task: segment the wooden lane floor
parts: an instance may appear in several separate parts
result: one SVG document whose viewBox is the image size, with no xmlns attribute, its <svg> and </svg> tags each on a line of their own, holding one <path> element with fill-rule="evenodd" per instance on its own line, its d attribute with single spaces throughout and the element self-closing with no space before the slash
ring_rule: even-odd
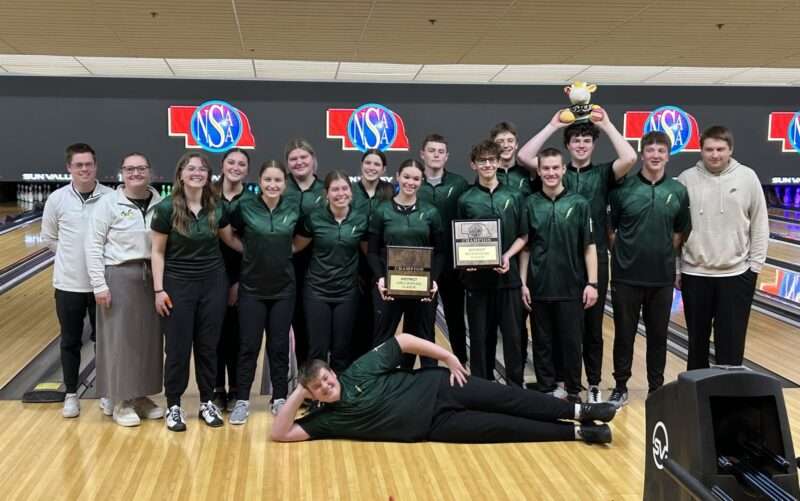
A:
<svg viewBox="0 0 800 501">
<path fill-rule="evenodd" d="M 796 223 L 792 223 L 776 220 L 769 220 L 769 229 L 771 235 L 793 240 L 800 242 L 800 222 Z"/>
<path fill-rule="evenodd" d="M 800 367 L 796 362 L 800 356 L 800 329 L 753 309 L 750 315 L 745 350 L 745 358 L 795 383 L 800 385 Z M 673 312 L 671 316 L 671 321 L 680 327 L 686 329 L 686 323 L 680 299 L 676 293 L 676 299 L 673 303 Z"/>
<path fill-rule="evenodd" d="M 770 239 L 768 246 L 768 257 L 771 258 L 788 263 L 800 265 L 800 244 L 795 244 L 774 239 Z"/>
<path fill-rule="evenodd" d="M 0 223 L 4 217 L 9 215 L 14 216 L 23 212 L 26 210 L 15 202 L 5 202 L 0 204 Z"/>
<path fill-rule="evenodd" d="M 0 388 L 7 383 L 48 345 L 59 333 L 59 329 L 55 309 L 54 295 L 52 285 L 52 266 L 31 277 L 0 296 L 0 370 Z"/>
<path fill-rule="evenodd" d="M 780 267 L 777 267 L 766 264 L 758 275 L 756 290 L 760 291 L 783 300 L 793 302 L 796 306 L 800 307 L 800 273 Z"/>
<path fill-rule="evenodd" d="M 35 221 L 21 226 L 0 236 L 0 270 L 22 259 L 36 251 L 45 247 L 40 238 L 41 225 L 41 221 Z"/>
<path fill-rule="evenodd" d="M 769 216 L 775 216 L 794 220 L 800 222 L 800 210 L 784 209 L 780 208 L 772 207 L 768 209 Z"/>
<path fill-rule="evenodd" d="M 183 400 L 188 416 L 188 432 L 170 434 L 162 421 L 146 421 L 139 428 L 123 429 L 101 414 L 96 400 L 82 400 L 81 417 L 69 421 L 61 417 L 59 404 L 22 404 L 18 402 L 0 402 L 0 417 L 6 424 L 0 431 L 5 454 L 0 455 L 0 490 L 8 500 L 169 499 L 361 500 L 436 500 L 462 501 L 471 500 L 641 500 L 645 458 L 644 415 L 645 379 L 643 338 L 636 342 L 630 405 L 626 406 L 612 424 L 615 440 L 611 446 L 590 446 L 578 443 L 464 445 L 427 443 L 413 444 L 373 443 L 336 440 L 288 444 L 271 443 L 268 438 L 273 418 L 267 411 L 267 397 L 252 398 L 250 418 L 245 426 L 228 425 L 214 430 L 198 423 L 197 391 L 193 382 Z M 607 318 L 603 381 L 610 381 L 613 323 Z M 666 377 L 671 382 L 683 368 L 683 361 L 668 353 Z M 436 341 L 447 346 L 440 332 Z"/>
</svg>

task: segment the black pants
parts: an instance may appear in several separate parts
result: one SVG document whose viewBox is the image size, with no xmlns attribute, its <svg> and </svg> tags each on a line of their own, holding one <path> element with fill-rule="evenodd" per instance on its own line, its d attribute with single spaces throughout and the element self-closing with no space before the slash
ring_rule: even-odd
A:
<svg viewBox="0 0 800 501">
<path fill-rule="evenodd" d="M 308 359 L 316 359 L 327 360 L 330 351 L 330 366 L 337 373 L 341 374 L 352 362 L 352 341 L 353 325 L 358 305 L 358 296 L 356 290 L 351 291 L 336 302 L 323 300 L 306 290 L 304 297 L 307 329 L 310 335 Z"/>
<path fill-rule="evenodd" d="M 646 353 L 648 386 L 650 391 L 654 391 L 663 385 L 666 356 L 667 333 L 673 294 L 673 286 L 653 287 L 636 286 L 620 283 L 614 283 L 611 290 L 614 313 L 615 334 L 613 347 L 614 375 L 617 390 L 627 391 L 627 381 L 630 380 L 635 340 L 641 311 L 646 329 Z"/>
<path fill-rule="evenodd" d="M 589 385 L 599 385 L 601 380 L 603 352 L 603 322 L 609 277 L 608 260 L 598 260 L 598 295 L 597 302 L 590 308 L 584 311 L 583 348 L 583 361 Z"/>
<path fill-rule="evenodd" d="M 172 300 L 173 307 L 165 323 L 165 348 L 166 354 L 164 372 L 165 380 L 164 385 L 168 406 L 180 405 L 180 400 L 188 385 L 191 353 L 194 349 L 195 375 L 201 402 L 212 400 L 217 366 L 217 351 L 227 300 L 227 280 L 223 269 L 209 273 L 205 278 L 194 280 L 185 280 L 165 274 L 164 288 Z"/>
<path fill-rule="evenodd" d="M 403 331 L 431 342 L 435 342 L 434 317 L 434 302 L 423 302 L 415 298 L 396 298 L 392 301 L 383 301 L 380 297 L 376 287 L 374 289 L 377 296 L 375 300 L 375 325 L 374 346 L 378 345 L 395 335 L 401 319 L 403 320 Z M 401 368 L 413 368 L 416 358 L 415 354 L 404 354 L 401 363 Z M 422 367 L 436 367 L 439 363 L 434 359 L 427 357 L 420 357 L 420 363 Z"/>
<path fill-rule="evenodd" d="M 467 361 L 465 310 L 465 290 L 457 270 L 450 269 L 441 273 L 437 282 L 439 289 L 439 294 L 443 309 L 452 351 L 464 365 Z"/>
<path fill-rule="evenodd" d="M 437 401 L 428 439 L 432 441 L 463 443 L 483 443 L 565 441 L 575 440 L 574 424 L 558 421 L 574 418 L 574 405 L 538 392 L 510 386 L 504 386 L 475 377 L 468 377 L 467 382 L 463 387 L 450 385 L 448 377 L 444 377 L 437 394 Z"/>
<path fill-rule="evenodd" d="M 311 245 L 302 251 L 294 255 L 292 260 L 294 268 L 296 284 L 296 294 L 292 325 L 294 333 L 295 347 L 295 352 L 298 365 L 302 365 L 309 357 L 309 334 L 306 321 L 307 316 L 305 311 L 304 290 L 305 276 L 309 265 L 311 253 Z"/>
<path fill-rule="evenodd" d="M 240 333 L 239 310 L 238 305 L 229 306 L 226 309 L 220 339 L 217 348 L 217 367 L 215 389 L 225 390 L 226 386 L 226 371 L 227 369 L 228 389 L 233 393 L 237 388 L 237 363 L 239 355 Z"/>
<path fill-rule="evenodd" d="M 522 315 L 522 302 L 519 288 L 500 288 L 498 289 L 469 289 L 466 294 L 467 312 L 470 337 L 470 369 L 473 376 L 487 379 L 491 376 L 494 365 L 494 356 L 498 327 L 503 340 L 503 352 L 507 384 L 522 385 L 523 378 L 521 357 L 520 322 Z"/>
<path fill-rule="evenodd" d="M 290 345 L 289 334 L 294 308 L 295 294 L 287 298 L 272 300 L 263 300 L 243 293 L 239 300 L 239 308 L 241 331 L 241 336 L 238 357 L 238 381 L 237 396 L 238 400 L 249 400 L 265 328 L 267 336 L 267 352 L 270 368 L 270 377 L 273 388 L 272 400 L 287 398 L 288 392 L 289 350 Z"/>
<path fill-rule="evenodd" d="M 67 393 L 76 393 L 78 388 L 82 341 L 85 319 L 88 313 L 91 326 L 91 340 L 95 342 L 96 310 L 94 293 L 72 292 L 55 289 L 55 296 L 56 311 L 60 327 L 61 336 L 60 343 L 60 350 L 63 378 Z"/>
<path fill-rule="evenodd" d="M 682 289 L 684 309 L 689 339 L 687 370 L 709 367 L 709 347 L 711 332 L 713 326 L 716 364 L 741 365 L 743 360 L 746 333 L 758 274 L 748 270 L 739 275 L 728 277 L 710 277 L 682 274 Z"/>
<path fill-rule="evenodd" d="M 565 383 L 567 393 L 574 395 L 580 393 L 582 336 L 584 313 L 583 306 L 580 300 L 566 301 L 532 301 L 533 310 L 531 322 L 534 328 L 533 345 L 534 368 L 541 391 L 553 391 L 556 385 L 556 366 L 560 367 Z"/>
<path fill-rule="evenodd" d="M 362 269 L 359 275 L 359 286 L 357 318 L 359 320 L 354 324 L 353 341 L 353 351 L 352 355 L 353 361 L 368 352 L 374 345 L 376 328 L 375 319 L 375 310 L 377 307 L 376 301 L 381 301 L 379 295 L 376 300 L 376 292 L 375 281 L 370 273 Z"/>
</svg>

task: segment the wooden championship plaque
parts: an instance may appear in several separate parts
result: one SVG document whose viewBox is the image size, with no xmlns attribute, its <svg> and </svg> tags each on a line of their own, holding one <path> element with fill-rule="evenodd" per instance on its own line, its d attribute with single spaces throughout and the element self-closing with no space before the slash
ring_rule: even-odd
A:
<svg viewBox="0 0 800 501">
<path fill-rule="evenodd" d="M 388 295 L 394 297 L 413 297 L 420 298 L 429 297 L 432 285 L 431 276 L 431 270 L 433 255 L 433 247 L 387 246 L 387 272 L 385 285 L 388 290 Z"/>
<path fill-rule="evenodd" d="M 470 268 L 492 268 L 500 266 L 502 254 L 501 243 L 501 228 L 499 219 L 478 219 L 474 220 L 452 220 L 452 226 L 454 267 L 459 269 Z"/>
</svg>

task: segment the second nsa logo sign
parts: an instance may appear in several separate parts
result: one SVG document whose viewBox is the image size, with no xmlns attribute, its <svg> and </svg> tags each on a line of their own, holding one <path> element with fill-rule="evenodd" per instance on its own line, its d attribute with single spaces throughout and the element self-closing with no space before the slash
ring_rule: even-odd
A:
<svg viewBox="0 0 800 501">
<path fill-rule="evenodd" d="M 327 110 L 327 138 L 332 139 L 342 139 L 342 150 L 355 150 L 363 152 L 370 149 L 408 151 L 409 145 L 403 121 L 399 115 L 385 106 L 374 103 L 368 103 L 353 109 L 339 109 L 335 108 Z"/>
</svg>

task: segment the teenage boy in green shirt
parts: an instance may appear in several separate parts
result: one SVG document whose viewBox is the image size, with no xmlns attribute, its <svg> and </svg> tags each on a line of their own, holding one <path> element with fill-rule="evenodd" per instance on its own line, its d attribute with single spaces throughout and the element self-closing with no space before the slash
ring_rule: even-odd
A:
<svg viewBox="0 0 800 501">
<path fill-rule="evenodd" d="M 665 168 L 669 158 L 671 144 L 668 135 L 659 131 L 652 131 L 643 137 L 641 142 L 642 168 L 636 175 L 628 176 L 622 185 L 613 191 L 610 198 L 611 247 L 612 265 L 611 291 L 614 310 L 614 377 L 617 383 L 608 400 L 619 408 L 628 402 L 627 382 L 631 375 L 634 344 L 641 310 L 643 314 L 646 333 L 646 351 L 648 388 L 650 393 L 663 385 L 666 356 L 667 331 L 672 303 L 676 253 L 691 230 L 688 191 L 682 184 L 666 175 Z"/>
<path fill-rule="evenodd" d="M 467 314 L 470 337 L 471 374 L 490 380 L 494 364 L 494 355 L 498 326 L 502 335 L 507 384 L 521 386 L 523 381 L 521 354 L 520 323 L 524 317 L 519 289 L 521 285 L 516 259 L 511 259 L 525 246 L 527 235 L 523 228 L 522 195 L 518 190 L 503 185 L 497 178 L 497 172 L 500 161 L 500 147 L 492 141 L 486 140 L 472 147 L 470 165 L 477 175 L 476 183 L 459 197 L 457 217 L 464 220 L 481 219 L 499 219 L 502 251 L 501 265 L 495 269 L 465 270 L 462 276 L 466 291 Z"/>
<path fill-rule="evenodd" d="M 527 197 L 525 211 L 528 240 L 528 250 L 521 252 L 520 269 L 523 302 L 533 313 L 534 340 L 533 345 L 534 363 L 538 384 L 543 391 L 556 392 L 556 367 L 561 367 L 568 400 L 580 403 L 581 375 L 581 348 L 583 325 L 583 311 L 597 303 L 597 255 L 593 235 L 593 225 L 589 202 L 582 196 L 566 188 L 562 181 L 566 171 L 560 151 L 548 147 L 539 153 L 537 170 L 542 182 L 542 191 Z"/>
<path fill-rule="evenodd" d="M 448 171 L 445 167 L 449 156 L 446 138 L 438 134 L 430 134 L 423 139 L 420 156 L 424 166 L 425 179 L 417 194 L 419 200 L 432 204 L 436 207 L 440 214 L 444 231 L 445 251 L 445 265 L 437 283 L 447 325 L 449 339 L 454 352 L 463 364 L 467 361 L 464 301 L 464 288 L 457 270 L 453 269 L 452 246 L 452 232 L 451 223 L 455 216 L 458 198 L 470 185 L 461 175 Z"/>
<path fill-rule="evenodd" d="M 608 260 L 606 222 L 609 193 L 631 169 L 637 160 L 636 152 L 614 126 L 605 110 L 597 108 L 592 112 L 591 121 L 568 125 L 559 120 L 560 111 L 555 114 L 547 125 L 521 148 L 518 154 L 520 162 L 535 169 L 537 164 L 537 154 L 552 135 L 564 128 L 564 144 L 571 156 L 563 182 L 566 188 L 585 197 L 590 202 L 592 218 L 596 229 L 595 233 L 598 267 L 598 300 L 594 307 L 586 310 L 584 314 L 583 357 L 589 387 L 586 395 L 590 402 L 598 402 L 602 400 L 600 388 L 603 348 L 603 316 L 608 283 Z M 614 161 L 597 164 L 593 163 L 592 156 L 601 130 L 608 137 L 617 155 Z"/>
</svg>

